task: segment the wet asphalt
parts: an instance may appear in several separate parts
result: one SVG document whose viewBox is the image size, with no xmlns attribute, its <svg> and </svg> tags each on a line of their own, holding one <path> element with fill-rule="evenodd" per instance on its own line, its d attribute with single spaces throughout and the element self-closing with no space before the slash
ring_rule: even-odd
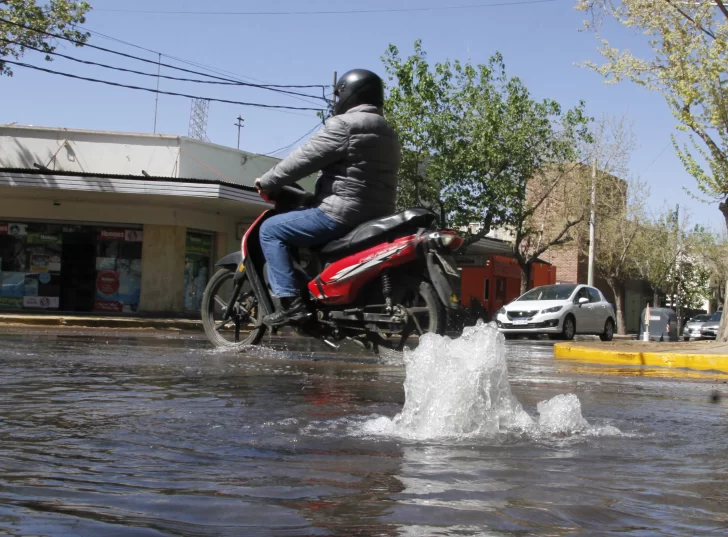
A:
<svg viewBox="0 0 728 537">
<path fill-rule="evenodd" d="M 356 347 L 333 350 L 294 338 L 276 338 L 269 348 L 240 352 L 211 349 L 200 333 L 136 331 L 0 328 L 0 534 L 19 536 L 244 536 L 615 535 L 728 535 L 728 377 L 714 372 L 676 375 L 664 369 L 603 367 L 556 361 L 549 342 L 519 341 L 507 343 L 506 354 L 510 388 L 527 413 L 537 418 L 537 404 L 560 394 L 576 394 L 589 431 L 534 435 L 511 430 L 482 437 L 418 439 L 371 433 L 371 422 L 397 417 L 405 400 L 405 369 L 399 355 L 363 355 Z"/>
</svg>

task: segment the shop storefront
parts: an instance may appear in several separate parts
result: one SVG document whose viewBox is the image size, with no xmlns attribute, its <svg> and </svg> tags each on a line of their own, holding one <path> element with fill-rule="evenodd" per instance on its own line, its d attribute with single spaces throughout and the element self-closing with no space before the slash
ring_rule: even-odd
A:
<svg viewBox="0 0 728 537">
<path fill-rule="evenodd" d="M 141 288 L 143 232 L 141 226 L 113 227 L 109 226 L 30 222 L 0 222 L 0 310 L 50 310 L 74 312 L 121 313 L 136 313 L 139 308 Z"/>
</svg>

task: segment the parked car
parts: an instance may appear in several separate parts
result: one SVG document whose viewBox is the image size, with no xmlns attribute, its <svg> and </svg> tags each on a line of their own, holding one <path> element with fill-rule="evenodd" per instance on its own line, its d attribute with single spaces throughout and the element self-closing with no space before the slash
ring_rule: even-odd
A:
<svg viewBox="0 0 728 537">
<path fill-rule="evenodd" d="M 686 321 L 683 332 L 683 337 L 685 341 L 689 341 L 692 338 L 701 338 L 701 329 L 704 323 L 708 321 L 712 315 L 708 314 L 699 314 L 691 318 Z"/>
<path fill-rule="evenodd" d="M 561 339 L 572 340 L 576 334 L 599 335 L 602 341 L 610 341 L 614 333 L 616 316 L 611 305 L 598 289 L 584 285 L 568 284 L 557 284 L 534 288 L 502 308 L 496 314 L 496 322 L 500 330 L 508 339 L 519 335 L 533 335 L 546 334 L 552 339 Z"/>
<path fill-rule="evenodd" d="M 705 322 L 701 328 L 701 337 L 707 339 L 716 339 L 721 322 L 722 315 L 722 311 L 718 311 L 711 316 L 709 321 Z"/>
</svg>

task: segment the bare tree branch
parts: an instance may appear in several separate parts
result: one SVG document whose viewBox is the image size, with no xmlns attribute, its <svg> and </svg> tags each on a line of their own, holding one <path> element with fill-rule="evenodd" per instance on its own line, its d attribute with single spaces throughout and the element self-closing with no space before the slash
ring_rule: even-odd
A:
<svg viewBox="0 0 728 537">
<path fill-rule="evenodd" d="M 695 25 L 694 26 L 713 39 L 717 39 L 716 38 L 715 34 L 710 30 L 704 27 L 687 13 L 673 3 L 672 0 L 663 0 L 681 14 L 684 18 L 688 20 Z"/>
</svg>

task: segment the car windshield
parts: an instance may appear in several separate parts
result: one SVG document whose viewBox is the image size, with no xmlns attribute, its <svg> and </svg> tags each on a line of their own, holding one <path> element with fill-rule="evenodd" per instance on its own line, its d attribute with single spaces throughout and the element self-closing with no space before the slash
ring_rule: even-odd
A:
<svg viewBox="0 0 728 537">
<path fill-rule="evenodd" d="M 572 294 L 576 288 L 576 285 L 553 285 L 549 286 L 544 286 L 535 288 L 529 291 L 517 299 L 519 301 L 531 301 L 554 300 L 567 300 Z"/>
<path fill-rule="evenodd" d="M 710 321 L 721 321 L 722 315 L 722 311 L 720 311 L 715 313 L 714 313 L 710 319 Z"/>
<path fill-rule="evenodd" d="M 706 314 L 702 314 L 696 316 L 689 321 L 690 322 L 705 322 L 709 320 L 711 316 Z"/>
</svg>

